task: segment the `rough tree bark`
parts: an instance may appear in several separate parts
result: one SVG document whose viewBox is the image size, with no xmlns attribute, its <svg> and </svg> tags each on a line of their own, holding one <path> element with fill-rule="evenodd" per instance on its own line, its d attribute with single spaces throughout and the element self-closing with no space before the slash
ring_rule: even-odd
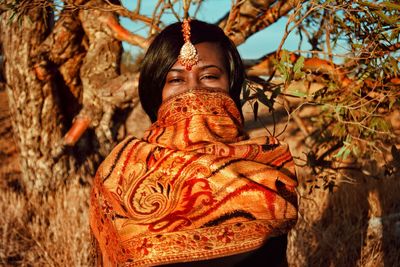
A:
<svg viewBox="0 0 400 267">
<path fill-rule="evenodd" d="M 4 62 L 5 67 L 4 72 L 7 83 L 6 88 L 9 97 L 11 114 L 14 119 L 13 126 L 20 150 L 23 178 L 27 186 L 34 190 L 42 190 L 47 187 L 54 187 L 64 178 L 65 170 L 68 166 L 68 158 L 65 154 L 58 158 L 60 148 L 57 144 L 62 137 L 62 128 L 58 127 L 62 123 L 61 111 L 58 104 L 59 99 L 53 94 L 54 86 L 53 76 L 42 80 L 36 76 L 33 57 L 35 50 L 44 40 L 49 31 L 50 22 L 45 20 L 45 10 L 30 10 L 27 14 L 31 20 L 22 20 L 20 26 L 18 21 L 10 22 L 10 14 L 3 14 L 1 21 L 1 39 L 3 44 Z"/>
<path fill-rule="evenodd" d="M 236 45 L 244 43 L 247 38 L 261 30 L 271 25 L 283 16 L 287 14 L 301 2 L 300 0 L 279 1 L 275 0 L 251 0 L 247 1 L 239 1 L 238 5 L 233 7 L 232 11 L 219 20 L 218 24 Z"/>
<path fill-rule="evenodd" d="M 121 43 L 115 40 L 100 17 L 114 16 L 114 13 L 101 10 L 102 1 L 68 1 L 74 4 L 86 5 L 92 7 L 73 11 L 69 10 L 62 11 L 59 19 L 53 26 L 51 15 L 53 11 L 43 7 L 39 2 L 31 1 L 33 8 L 26 8 L 19 20 L 11 19 L 12 11 L 6 11 L 1 16 L 1 41 L 3 45 L 4 65 L 4 77 L 13 120 L 13 126 L 21 156 L 22 174 L 22 182 L 27 193 L 40 193 L 52 191 L 73 177 L 80 177 L 81 182 L 88 182 L 90 176 L 94 174 L 99 162 L 109 151 L 115 142 L 118 127 L 123 117 L 112 117 L 116 104 L 108 100 L 111 93 L 105 94 L 104 87 L 111 82 L 119 84 L 119 89 L 124 83 L 133 84 L 127 77 L 119 77 L 119 70 L 121 51 Z M 89 117 L 92 130 L 86 132 L 75 146 L 71 147 L 65 145 L 64 135 L 79 112 L 78 118 Z M 126 103 L 124 98 L 117 104 Z"/>
</svg>

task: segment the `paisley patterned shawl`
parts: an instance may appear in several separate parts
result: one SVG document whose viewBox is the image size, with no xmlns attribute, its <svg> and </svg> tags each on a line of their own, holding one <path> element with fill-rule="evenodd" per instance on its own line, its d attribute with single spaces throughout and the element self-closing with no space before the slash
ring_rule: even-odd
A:
<svg viewBox="0 0 400 267">
<path fill-rule="evenodd" d="M 103 256 L 111 265 L 132 266 L 150 266 L 169 263 L 210 259 L 249 251 L 258 248 L 271 237 L 287 233 L 295 224 L 297 217 L 297 199 L 295 191 L 297 184 L 292 157 L 287 146 L 270 137 L 248 139 L 243 133 L 241 116 L 232 99 L 226 93 L 206 89 L 187 92 L 174 97 L 163 103 L 159 111 L 158 121 L 148 129 L 143 139 L 128 137 L 115 148 L 101 165 L 96 175 L 91 196 L 90 222 L 92 231 Z"/>
</svg>

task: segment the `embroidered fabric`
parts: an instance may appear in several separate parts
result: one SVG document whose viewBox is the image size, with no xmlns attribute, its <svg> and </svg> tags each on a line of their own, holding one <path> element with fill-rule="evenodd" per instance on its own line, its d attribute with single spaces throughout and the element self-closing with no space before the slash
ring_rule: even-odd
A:
<svg viewBox="0 0 400 267">
<path fill-rule="evenodd" d="M 256 249 L 268 239 L 288 232 L 297 220 L 297 199 L 295 191 L 297 184 L 293 161 L 287 146 L 270 137 L 248 139 L 242 130 L 243 123 L 234 102 L 228 94 L 216 89 L 208 88 L 188 91 L 164 101 L 159 110 L 158 119 L 146 132 L 142 140 L 129 136 L 115 148 L 98 169 L 91 194 L 90 221 L 92 231 L 98 243 L 103 259 L 116 266 L 151 266 L 170 263 L 195 261 L 237 254 Z"/>
</svg>

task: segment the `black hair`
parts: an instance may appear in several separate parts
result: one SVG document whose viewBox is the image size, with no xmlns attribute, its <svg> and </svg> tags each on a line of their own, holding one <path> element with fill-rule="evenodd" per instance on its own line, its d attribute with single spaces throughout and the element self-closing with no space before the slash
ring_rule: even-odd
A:
<svg viewBox="0 0 400 267">
<path fill-rule="evenodd" d="M 181 27 L 182 23 L 178 22 L 168 26 L 156 36 L 147 51 L 142 63 L 139 81 L 139 93 L 140 101 L 144 110 L 148 115 L 152 122 L 156 122 L 158 110 L 162 102 L 162 92 L 168 72 L 177 60 L 181 48 L 184 42 Z M 219 43 L 228 72 L 230 84 L 229 94 L 234 101 L 240 112 L 241 111 L 240 96 L 241 90 L 245 77 L 245 73 L 242 61 L 234 43 L 226 36 L 222 29 L 216 25 L 196 20 L 190 21 L 191 31 L 191 41 L 194 45 L 204 42 Z"/>
</svg>

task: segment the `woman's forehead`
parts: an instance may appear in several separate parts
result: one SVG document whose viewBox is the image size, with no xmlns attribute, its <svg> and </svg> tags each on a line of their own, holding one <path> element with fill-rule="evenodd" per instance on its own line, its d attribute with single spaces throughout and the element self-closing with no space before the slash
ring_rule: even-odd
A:
<svg viewBox="0 0 400 267">
<path fill-rule="evenodd" d="M 224 56 L 224 54 L 219 44 L 218 43 L 208 42 L 203 42 L 195 45 L 199 57 L 199 61 L 198 62 L 195 66 L 202 68 L 216 67 L 218 68 L 225 69 Z M 185 68 L 178 61 L 172 66 L 171 71 L 177 70 L 176 71 L 183 69 L 182 70 Z"/>
</svg>

